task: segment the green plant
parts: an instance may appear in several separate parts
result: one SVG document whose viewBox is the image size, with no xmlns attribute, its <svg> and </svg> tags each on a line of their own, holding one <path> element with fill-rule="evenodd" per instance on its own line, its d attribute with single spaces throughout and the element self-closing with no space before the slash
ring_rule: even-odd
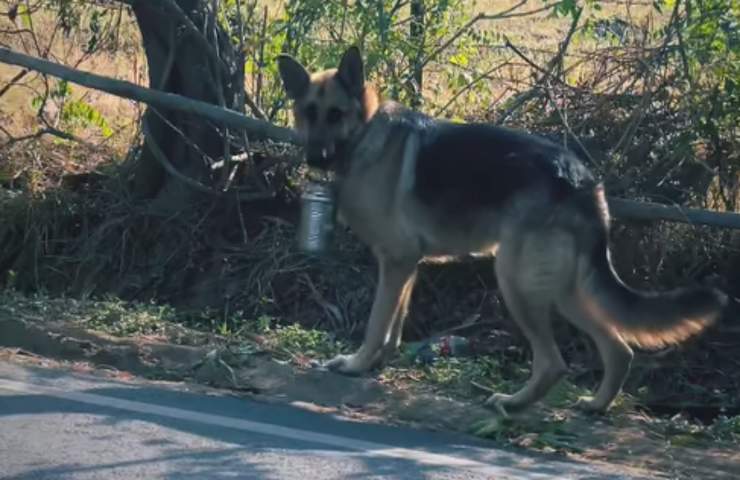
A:
<svg viewBox="0 0 740 480">
<path fill-rule="evenodd" d="M 682 98 L 683 107 L 689 112 L 693 121 L 692 135 L 685 138 L 684 142 L 706 144 L 714 164 L 722 169 L 720 177 L 720 195 L 724 208 L 736 209 L 736 184 L 735 177 L 740 168 L 740 157 L 736 153 L 740 136 L 738 113 L 740 109 L 740 4 L 732 0 L 709 0 L 697 2 L 690 0 L 673 0 L 669 3 L 678 2 L 677 8 L 682 7 L 683 15 L 678 28 L 679 42 L 678 47 L 672 58 L 682 66 L 680 72 L 686 94 Z M 727 189 L 735 193 L 726 194 Z"/>
<path fill-rule="evenodd" d="M 553 416 L 542 418 L 537 415 L 537 419 L 524 420 L 505 417 L 497 417 L 476 423 L 472 428 L 471 434 L 520 447 L 554 451 L 573 452 L 578 452 L 582 450 L 577 444 L 578 436 L 568 428 L 567 420 L 563 417 Z"/>
<path fill-rule="evenodd" d="M 115 335 L 124 336 L 130 335 L 162 333 L 166 326 L 178 323 L 177 314 L 175 310 L 167 305 L 147 304 L 123 301 L 113 297 L 109 297 L 104 300 L 93 302 L 78 319 L 89 327 L 102 330 Z"/>
<path fill-rule="evenodd" d="M 58 124 L 70 134 L 78 126 L 84 128 L 93 126 L 98 128 L 104 137 L 110 137 L 113 132 L 108 122 L 100 112 L 91 104 L 80 98 L 73 98 L 73 90 L 68 81 L 58 80 L 50 91 L 34 97 L 31 101 L 32 107 L 38 111 L 39 118 L 45 115 L 44 110 L 48 102 L 54 102 L 57 106 L 57 118 L 44 119 L 47 124 Z"/>
<path fill-rule="evenodd" d="M 229 25 L 234 39 L 238 42 L 237 32 L 242 31 L 245 54 L 245 76 L 252 96 L 269 118 L 285 123 L 288 119 L 281 107 L 284 100 L 275 60 L 278 54 L 288 52 L 312 69 L 321 69 L 335 66 L 348 44 L 358 44 L 363 51 L 368 76 L 392 98 L 417 105 L 436 101 L 422 96 L 427 87 L 419 84 L 433 65 L 448 65 L 430 73 L 430 92 L 459 88 L 471 79 L 470 63 L 477 54 L 478 43 L 493 40 L 483 30 L 472 28 L 472 15 L 464 0 L 414 1 L 421 8 L 409 9 L 409 3 L 397 0 L 383 0 L 376 2 L 346 2 L 315 0 L 289 0 L 282 9 L 260 12 L 256 2 L 239 3 L 233 1 L 223 2 L 225 23 Z M 467 94 L 486 92 L 485 84 L 477 84 Z"/>
<path fill-rule="evenodd" d="M 715 419 L 710 428 L 710 433 L 715 440 L 731 442 L 735 444 L 740 444 L 740 415 L 731 416 L 721 415 Z"/>
<path fill-rule="evenodd" d="M 333 339 L 329 333 L 324 331 L 313 329 L 307 329 L 297 324 L 278 327 L 272 330 L 272 338 L 278 346 L 294 354 L 302 354 L 310 357 L 323 358 L 329 358 L 345 350 L 344 344 Z"/>
<path fill-rule="evenodd" d="M 274 318 L 268 315 L 260 315 L 257 319 L 257 331 L 261 333 L 269 332 L 274 321 Z"/>
</svg>

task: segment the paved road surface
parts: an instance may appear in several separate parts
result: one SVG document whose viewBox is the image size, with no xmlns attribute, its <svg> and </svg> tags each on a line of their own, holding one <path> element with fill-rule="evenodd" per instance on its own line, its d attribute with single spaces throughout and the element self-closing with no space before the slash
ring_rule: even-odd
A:
<svg viewBox="0 0 740 480">
<path fill-rule="evenodd" d="M 233 479 L 355 479 L 378 478 L 427 479 L 544 479 L 611 480 L 635 478 L 606 473 L 588 465 L 560 462 L 493 449 L 490 443 L 461 436 L 356 423 L 291 407 L 265 404 L 234 397 L 190 392 L 183 389 L 142 382 L 119 382 L 61 371 L 30 368 L 0 361 L 0 478 L 25 479 Z"/>
</svg>

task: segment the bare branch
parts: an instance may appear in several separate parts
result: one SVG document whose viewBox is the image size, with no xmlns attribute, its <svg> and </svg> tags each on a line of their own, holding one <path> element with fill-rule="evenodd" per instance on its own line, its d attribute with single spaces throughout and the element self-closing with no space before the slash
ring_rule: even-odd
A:
<svg viewBox="0 0 740 480">
<path fill-rule="evenodd" d="M 273 197 L 275 193 L 269 192 L 255 192 L 246 193 L 238 189 L 233 191 L 223 192 L 215 190 L 201 183 L 194 179 L 183 174 L 172 164 L 156 142 L 150 133 L 146 119 L 142 120 L 142 130 L 144 134 L 145 140 L 155 158 L 169 174 L 186 185 L 198 191 L 213 196 L 220 197 L 233 193 L 237 195 L 240 201 L 247 201 L 264 199 Z"/>
<path fill-rule="evenodd" d="M 444 106 L 438 109 L 435 113 L 436 116 L 442 115 L 462 94 L 468 91 L 481 81 L 489 77 L 493 73 L 501 68 L 510 64 L 510 61 L 504 61 L 477 76 L 456 92 L 452 96 L 445 104 Z"/>
<path fill-rule="evenodd" d="M 144 134 L 145 141 L 155 159 L 156 159 L 169 174 L 183 183 L 200 192 L 219 197 L 220 193 L 181 173 L 175 168 L 161 149 L 152 135 L 148 126 L 148 122 L 145 117 L 142 121 L 142 130 Z"/>
<path fill-rule="evenodd" d="M 27 75 L 31 71 L 27 69 L 23 69 L 16 74 L 7 84 L 0 89 L 0 97 L 4 96 L 7 92 L 9 90 Z"/>
<path fill-rule="evenodd" d="M 228 75 L 228 67 L 218 55 L 216 51 L 212 45 L 205 36 L 192 21 L 182 10 L 174 0 L 159 0 L 159 3 L 163 4 L 167 9 L 174 13 L 178 21 L 185 25 L 188 30 L 196 39 L 201 45 L 212 62 L 219 67 L 220 71 Z"/>
<path fill-rule="evenodd" d="M 539 72 L 546 77 L 550 76 L 552 72 L 545 68 L 541 67 L 535 63 L 510 41 L 508 37 L 504 34 L 504 43 L 506 47 L 510 49 L 528 65 L 535 70 Z M 551 64 L 554 62 L 550 62 Z"/>
<path fill-rule="evenodd" d="M 554 5 L 532 11 L 515 13 L 514 11 L 526 4 L 528 0 L 520 0 L 518 3 L 507 9 L 493 14 L 487 14 L 482 12 L 475 16 L 454 33 L 443 43 L 423 59 L 420 63 L 419 67 L 423 69 L 429 62 L 433 60 L 473 26 L 480 21 L 489 20 L 497 20 L 519 16 L 531 15 L 554 8 Z"/>
<path fill-rule="evenodd" d="M 7 35 L 31 34 L 33 34 L 33 32 L 29 29 L 24 28 L 22 29 L 0 29 L 0 34 Z"/>
<path fill-rule="evenodd" d="M 184 143 L 198 153 L 198 154 L 205 163 L 207 163 L 211 160 L 209 156 L 178 127 L 164 115 L 155 108 L 152 108 L 151 111 L 158 116 L 160 120 L 164 123 L 177 134 Z"/>
<path fill-rule="evenodd" d="M 83 144 L 88 147 L 97 150 L 101 149 L 95 145 L 67 132 L 58 129 L 51 126 L 48 126 L 36 132 L 19 137 L 12 137 L 3 127 L 3 133 L 11 138 L 5 143 L 0 146 L 0 150 L 7 148 L 17 143 L 37 139 L 45 135 L 49 135 Z"/>
<path fill-rule="evenodd" d="M 545 68 L 541 68 L 537 66 L 517 49 L 507 38 L 506 42 L 509 47 L 529 64 L 533 66 L 543 74 L 537 81 L 534 87 L 527 91 L 519 94 L 515 97 L 510 107 L 499 116 L 497 123 L 502 124 L 510 115 L 539 94 L 541 90 L 541 84 L 549 78 L 553 78 L 552 73 L 555 68 L 561 64 L 567 50 L 574 34 L 582 12 L 582 8 L 580 8 L 574 17 L 565 39 L 560 43 L 557 54 L 550 60 Z M 558 77 L 557 81 L 566 85 Z"/>
<path fill-rule="evenodd" d="M 567 112 L 564 112 L 562 108 L 558 105 L 556 100 L 551 93 L 551 88 L 546 88 L 548 99 L 556 111 L 560 119 L 563 126 L 568 134 L 578 145 L 582 152 L 584 152 L 593 167 L 602 168 L 601 162 L 597 162 L 586 147 L 581 141 L 577 134 L 573 131 L 567 118 Z"/>
</svg>

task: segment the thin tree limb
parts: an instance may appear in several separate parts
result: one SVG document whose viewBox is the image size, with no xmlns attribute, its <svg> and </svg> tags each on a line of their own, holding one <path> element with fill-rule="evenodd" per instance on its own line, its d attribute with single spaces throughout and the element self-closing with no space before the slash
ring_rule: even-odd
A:
<svg viewBox="0 0 740 480">
<path fill-rule="evenodd" d="M 490 69 L 482 73 L 477 76 L 456 92 L 452 96 L 445 104 L 444 106 L 438 109 L 435 113 L 435 115 L 440 116 L 464 93 L 468 91 L 481 81 L 488 78 L 493 73 L 505 66 L 511 64 L 508 60 L 498 64 Z"/>
<path fill-rule="evenodd" d="M 0 150 L 3 150 L 17 143 L 37 139 L 43 136 L 48 135 L 54 136 L 62 139 L 76 142 L 84 145 L 89 148 L 96 150 L 100 150 L 100 147 L 84 140 L 76 136 L 53 127 L 54 126 L 47 125 L 46 127 L 31 134 L 24 135 L 20 137 L 12 137 L 6 129 L 2 129 L 4 134 L 9 137 L 9 140 L 0 146 Z"/>
<path fill-rule="evenodd" d="M 12 51 L 5 48 L 0 48 L 0 62 L 20 66 L 58 77 L 83 86 L 99 90 L 121 97 L 136 100 L 155 107 L 177 110 L 193 114 L 246 131 L 253 138 L 259 140 L 269 139 L 275 141 L 297 144 L 299 141 L 296 132 L 291 129 L 278 126 L 265 121 L 248 117 L 240 113 L 211 104 L 179 95 L 138 86 L 130 82 L 105 77 L 91 73 L 73 69 L 62 65 Z"/>
<path fill-rule="evenodd" d="M 28 69 L 23 69 L 16 74 L 7 84 L 0 89 L 0 97 L 4 96 L 10 88 L 11 88 L 15 85 L 27 75 L 31 71 Z"/>
<path fill-rule="evenodd" d="M 528 0 L 520 0 L 518 3 L 507 9 L 493 14 L 487 14 L 482 12 L 475 16 L 471 19 L 454 33 L 444 42 L 422 60 L 419 65 L 422 70 L 426 65 L 446 49 L 474 25 L 480 21 L 497 20 L 519 16 L 531 15 L 554 8 L 554 6 L 547 6 L 534 11 L 516 13 L 515 11 L 528 2 Z"/>
<path fill-rule="evenodd" d="M 553 76 L 552 73 L 556 66 L 561 65 L 563 59 L 573 37 L 582 12 L 582 8 L 580 8 L 572 21 L 568 32 L 564 40 L 560 43 L 557 54 L 550 60 L 545 68 L 540 68 L 534 64 L 506 38 L 507 47 L 511 49 L 528 63 L 543 73 L 532 88 L 515 96 L 509 108 L 500 115 L 496 123 L 501 124 L 514 112 L 540 93 L 541 89 L 541 84 L 547 79 Z"/>
<path fill-rule="evenodd" d="M 163 152 L 150 132 L 146 118 L 142 119 L 142 130 L 144 134 L 145 142 L 154 157 L 170 175 L 192 188 L 200 192 L 215 196 L 220 196 L 219 192 L 179 172 Z"/>
<path fill-rule="evenodd" d="M 104 91 L 115 95 L 140 101 L 156 107 L 178 110 L 202 116 L 216 122 L 221 122 L 246 131 L 256 138 L 273 140 L 290 143 L 298 143 L 297 136 L 293 130 L 273 125 L 267 122 L 247 117 L 228 109 L 223 109 L 208 103 L 194 100 L 181 96 L 140 87 L 132 83 L 108 78 L 81 71 L 77 71 L 64 66 L 0 48 L 0 62 L 16 65 L 50 74 L 87 87 Z M 615 198 L 609 198 L 609 204 L 613 217 L 635 220 L 660 220 L 717 227 L 740 229 L 740 214 L 686 208 Z M 199 190 L 204 189 L 211 193 L 221 194 L 201 184 L 197 187 L 186 182 Z M 179 178 L 183 175 L 169 172 Z"/>
<path fill-rule="evenodd" d="M 740 229 L 740 214 L 729 212 L 718 212 L 700 209 L 686 208 L 679 206 L 671 206 L 649 202 L 641 202 L 618 198 L 608 198 L 608 204 L 612 216 L 628 220 L 659 221 L 667 221 L 697 225 L 703 225 L 723 228 Z"/>
<path fill-rule="evenodd" d="M 179 21 L 184 24 L 187 29 L 195 38 L 218 69 L 223 75 L 230 76 L 228 65 L 223 60 L 219 55 L 216 49 L 217 39 L 216 44 L 212 44 L 205 35 L 182 10 L 174 0 L 158 0 L 163 6 L 176 16 Z M 246 103 L 250 108 L 255 116 L 261 119 L 266 119 L 264 114 L 248 93 L 245 90 L 244 94 Z M 215 22 L 215 17 L 216 13 L 213 12 Z"/>
<path fill-rule="evenodd" d="M 217 197 L 221 197 L 232 192 L 224 192 L 213 189 L 182 173 L 172 164 L 156 142 L 156 141 L 150 133 L 146 119 L 142 119 L 142 130 L 144 134 L 145 141 L 154 157 L 169 174 L 186 185 L 200 192 Z M 271 198 L 275 195 L 270 192 L 245 193 L 237 189 L 232 193 L 235 193 L 241 201 L 249 201 Z"/>
</svg>

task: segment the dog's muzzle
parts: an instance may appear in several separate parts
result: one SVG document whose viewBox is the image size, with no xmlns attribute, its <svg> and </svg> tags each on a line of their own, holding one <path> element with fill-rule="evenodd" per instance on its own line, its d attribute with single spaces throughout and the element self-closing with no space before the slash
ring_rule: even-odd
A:
<svg viewBox="0 0 740 480">
<path fill-rule="evenodd" d="M 327 170 L 332 167 L 336 154 L 336 146 L 332 143 L 322 143 L 317 142 L 313 143 L 309 143 L 306 149 L 306 156 L 307 164 L 311 167 Z"/>
</svg>

